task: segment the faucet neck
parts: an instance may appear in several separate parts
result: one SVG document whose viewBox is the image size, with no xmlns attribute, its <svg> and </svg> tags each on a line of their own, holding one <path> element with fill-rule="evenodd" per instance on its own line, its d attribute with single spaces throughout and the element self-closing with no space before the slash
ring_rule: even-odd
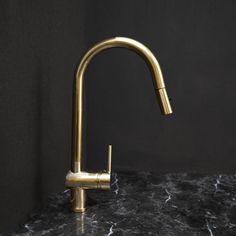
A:
<svg viewBox="0 0 236 236">
<path fill-rule="evenodd" d="M 102 41 L 91 48 L 84 56 L 81 61 L 77 70 L 76 76 L 75 95 L 75 123 L 74 132 L 75 130 L 74 139 L 73 162 L 72 168 L 74 172 L 81 172 L 82 168 L 81 164 L 82 160 L 82 153 L 83 121 L 83 88 L 84 74 L 88 65 L 94 56 L 100 52 L 107 49 L 116 47 L 129 49 L 135 52 L 143 58 L 146 62 L 151 72 L 154 86 L 159 96 L 161 102 L 161 106 L 164 114 L 168 114 L 172 113 L 171 107 L 165 90 L 165 86 L 161 70 L 159 64 L 157 60 L 151 51 L 145 46 L 139 42 L 129 38 L 119 37 L 112 38 Z"/>
</svg>

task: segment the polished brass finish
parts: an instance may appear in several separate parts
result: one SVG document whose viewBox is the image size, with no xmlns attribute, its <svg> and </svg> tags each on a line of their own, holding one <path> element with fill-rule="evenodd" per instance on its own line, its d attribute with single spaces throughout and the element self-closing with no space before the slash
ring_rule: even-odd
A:
<svg viewBox="0 0 236 236">
<path fill-rule="evenodd" d="M 71 188 L 71 194 L 72 210 L 75 212 L 85 212 L 86 198 L 85 191 L 88 189 L 110 189 L 111 171 L 112 145 L 108 145 L 108 164 L 107 171 L 102 173 L 90 173 L 82 171 L 82 147 L 83 125 L 83 88 L 84 74 L 88 65 L 93 57 L 102 51 L 114 47 L 127 48 L 139 54 L 146 62 L 152 74 L 154 86 L 158 96 L 162 110 L 165 115 L 173 113 L 172 111 L 167 94 L 161 70 L 158 61 L 148 48 L 139 42 L 129 38 L 119 37 L 105 40 L 97 44 L 93 47 L 85 54 L 80 63 L 76 73 L 75 96 L 75 109 L 74 140 L 72 171 L 69 171 L 66 177 L 66 186 Z"/>
</svg>

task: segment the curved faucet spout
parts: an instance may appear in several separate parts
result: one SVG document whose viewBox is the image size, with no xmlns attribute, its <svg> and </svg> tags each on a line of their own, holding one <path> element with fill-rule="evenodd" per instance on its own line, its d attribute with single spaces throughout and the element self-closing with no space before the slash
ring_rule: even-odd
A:
<svg viewBox="0 0 236 236">
<path fill-rule="evenodd" d="M 76 162 L 74 166 L 74 172 L 81 171 L 82 142 L 82 130 L 83 100 L 83 88 L 84 74 L 88 65 L 94 56 L 100 52 L 107 49 L 116 47 L 123 48 L 127 48 L 132 50 L 143 58 L 147 64 L 151 72 L 155 89 L 158 95 L 159 100 L 162 111 L 164 115 L 171 114 L 172 112 L 171 106 L 169 101 L 164 82 L 161 70 L 159 64 L 157 60 L 151 51 L 145 46 L 139 42 L 135 40 L 129 38 L 121 37 L 117 37 L 109 39 L 100 42 L 91 48 L 84 56 L 81 61 L 76 74 L 76 84 L 75 119 L 75 138 L 74 142 L 75 146 L 74 153 L 74 161 Z"/>
<path fill-rule="evenodd" d="M 116 47 L 129 49 L 135 52 L 143 58 L 147 64 L 151 72 L 154 86 L 159 99 L 162 110 L 164 115 L 171 114 L 172 111 L 167 94 L 161 70 L 159 64 L 157 60 L 151 51 L 145 46 L 139 42 L 129 38 L 121 37 L 116 37 L 114 38 L 108 39 L 100 42 L 91 48 L 84 56 L 81 61 L 77 70 L 76 76 L 75 93 L 75 116 L 74 139 L 73 162 L 72 167 L 73 173 L 78 173 L 77 175 L 70 174 L 69 177 L 77 183 L 81 180 L 80 172 L 83 173 L 81 164 L 82 162 L 82 152 L 83 112 L 83 88 L 84 74 L 88 65 L 94 56 L 100 52 L 107 49 Z M 71 201 L 77 202 L 76 201 L 80 204 L 82 200 L 81 199 L 85 198 L 84 189 L 74 189 L 72 192 L 75 199 Z M 68 180 L 69 183 L 72 184 L 72 180 Z M 81 185 L 85 183 L 81 183 L 80 187 Z"/>
</svg>

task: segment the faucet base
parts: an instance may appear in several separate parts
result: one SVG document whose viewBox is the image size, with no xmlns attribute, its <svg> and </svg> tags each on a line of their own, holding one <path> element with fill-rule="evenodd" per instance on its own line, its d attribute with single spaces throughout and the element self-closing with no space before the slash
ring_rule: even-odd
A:
<svg viewBox="0 0 236 236">
<path fill-rule="evenodd" d="M 80 188 L 74 188 L 72 189 L 71 190 L 71 202 L 72 208 L 71 206 L 72 211 L 77 213 L 81 213 L 85 212 L 86 208 L 85 205 L 86 207 L 86 194 L 84 189 Z"/>
</svg>

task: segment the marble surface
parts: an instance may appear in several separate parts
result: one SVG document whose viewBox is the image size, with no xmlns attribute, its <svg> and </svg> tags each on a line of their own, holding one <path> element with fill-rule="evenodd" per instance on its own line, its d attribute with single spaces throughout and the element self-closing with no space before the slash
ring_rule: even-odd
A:
<svg viewBox="0 0 236 236">
<path fill-rule="evenodd" d="M 75 214 L 69 211 L 69 190 L 52 196 L 45 207 L 39 211 L 32 214 L 31 218 L 18 232 L 9 234 L 13 236 L 33 235 L 37 236 L 46 235 L 90 235 L 106 236 L 115 235 L 160 235 L 166 236 L 179 235 L 183 236 L 187 235 L 232 236 L 236 236 L 236 176 L 220 175 L 210 176 L 195 174 L 175 174 L 159 175 L 147 172 L 121 172 L 117 174 L 113 174 L 111 191 L 92 190 L 88 192 L 89 197 L 88 202 L 89 205 L 85 215 Z"/>
</svg>

